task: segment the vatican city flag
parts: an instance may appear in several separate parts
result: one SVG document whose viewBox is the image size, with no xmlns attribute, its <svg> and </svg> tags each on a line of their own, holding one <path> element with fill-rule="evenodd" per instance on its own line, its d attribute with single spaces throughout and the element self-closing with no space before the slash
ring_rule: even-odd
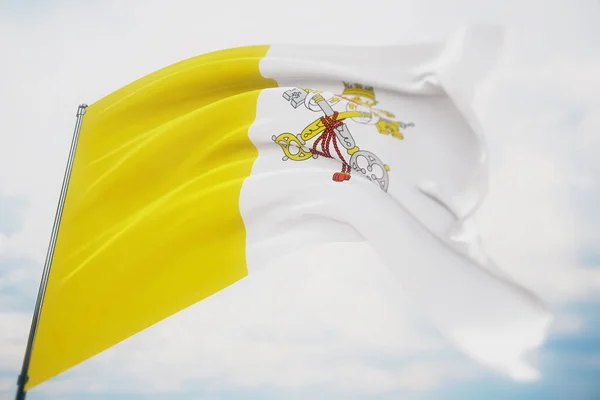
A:
<svg viewBox="0 0 600 400">
<path fill-rule="evenodd" d="M 541 303 L 493 264 L 469 231 L 471 217 L 485 198 L 487 161 L 482 135 L 470 109 L 474 84 L 489 70 L 503 38 L 499 31 L 489 29 L 467 30 L 445 42 L 387 47 L 268 45 L 228 49 L 194 57 L 145 76 L 88 106 L 82 122 L 30 364 L 28 390 L 268 265 L 317 246 L 366 243 L 393 272 L 400 287 L 420 312 L 454 345 L 481 363 L 516 378 L 535 378 L 536 372 L 521 356 L 541 343 L 549 318 Z"/>
</svg>

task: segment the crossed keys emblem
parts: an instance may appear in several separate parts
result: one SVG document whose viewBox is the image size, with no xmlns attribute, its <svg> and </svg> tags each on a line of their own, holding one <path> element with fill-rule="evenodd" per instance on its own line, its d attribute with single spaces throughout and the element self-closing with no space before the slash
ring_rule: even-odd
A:
<svg viewBox="0 0 600 400">
<path fill-rule="evenodd" d="M 362 174 L 386 193 L 389 185 L 389 166 L 385 164 L 372 152 L 359 149 L 356 145 L 355 140 L 344 120 L 348 118 L 365 117 L 370 114 L 362 111 L 356 111 L 336 112 L 326 100 L 318 93 L 308 93 L 304 90 L 297 88 L 287 90 L 282 95 L 295 109 L 304 104 L 310 111 L 321 112 L 325 115 L 310 123 L 300 134 L 282 133 L 277 136 L 273 135 L 272 140 L 281 147 L 284 153 L 283 160 L 304 161 L 312 158 L 316 159 L 320 157 L 329 158 L 338 158 L 342 163 L 341 172 L 333 173 L 333 181 L 342 182 L 350 179 L 352 170 Z M 307 142 L 315 138 L 311 148 L 307 148 Z M 344 157 L 342 150 L 346 152 L 348 156 Z"/>
</svg>

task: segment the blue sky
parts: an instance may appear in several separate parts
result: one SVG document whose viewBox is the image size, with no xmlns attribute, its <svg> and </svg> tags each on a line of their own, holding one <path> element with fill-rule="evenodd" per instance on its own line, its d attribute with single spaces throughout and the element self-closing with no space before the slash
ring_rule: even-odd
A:
<svg viewBox="0 0 600 400">
<path fill-rule="evenodd" d="M 214 3 L 209 10 L 193 0 L 158 1 L 109 0 L 101 2 L 0 1 L 0 49 L 3 55 L 0 76 L 8 77 L 0 94 L 0 399 L 13 396 L 75 120 L 76 108 L 160 67 L 214 49 L 246 44 L 314 40 L 289 27 L 289 18 L 305 22 L 335 43 L 390 43 L 442 38 L 464 23 L 493 23 L 508 27 L 505 53 L 479 91 L 474 108 L 487 135 L 491 156 L 490 192 L 477 221 L 487 248 L 497 262 L 523 284 L 540 294 L 555 311 L 556 321 L 545 344 L 532 356 L 543 375 L 534 383 L 517 383 L 484 368 L 457 351 L 399 304 L 390 301 L 394 291 L 382 270 L 316 265 L 312 275 L 284 268 L 242 283 L 180 313 L 33 390 L 27 398 L 36 399 L 354 399 L 501 399 L 588 400 L 600 398 L 600 230 L 600 180 L 599 141 L 600 121 L 600 29 L 596 22 L 600 4 L 594 1 L 532 1 L 524 5 L 514 0 L 479 8 L 476 0 L 454 2 L 412 1 L 347 1 L 342 9 L 333 2 L 313 1 L 290 3 L 262 0 L 234 4 Z M 357 288 L 366 287 L 362 298 L 355 298 Z"/>
</svg>

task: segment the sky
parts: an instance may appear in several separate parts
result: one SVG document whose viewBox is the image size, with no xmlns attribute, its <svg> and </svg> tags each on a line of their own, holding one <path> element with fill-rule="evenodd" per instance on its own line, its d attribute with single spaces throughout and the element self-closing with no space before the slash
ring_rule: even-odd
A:
<svg viewBox="0 0 600 400">
<path fill-rule="evenodd" d="M 533 356 L 543 376 L 531 383 L 514 382 L 482 367 L 454 349 L 396 298 L 385 268 L 349 266 L 343 261 L 315 264 L 309 272 L 284 266 L 250 277 L 152 327 L 32 390 L 28 399 L 418 399 L 563 399 L 600 400 L 600 228 L 600 156 L 600 40 L 600 1 L 505 1 L 501 2 L 397 0 L 287 2 L 271 0 L 200 2 L 189 0 L 112 0 L 80 2 L 64 0 L 0 0 L 0 281 L 0 399 L 13 397 L 63 176 L 78 104 L 93 102 L 124 85 L 163 66 L 213 50 L 235 46 L 268 43 L 397 44 L 443 39 L 465 24 L 495 24 L 506 28 L 506 43 L 498 63 L 478 89 L 473 106 L 483 128 L 490 152 L 490 192 L 476 219 L 487 249 L 500 266 L 549 303 L 556 317 L 547 341 Z"/>
</svg>

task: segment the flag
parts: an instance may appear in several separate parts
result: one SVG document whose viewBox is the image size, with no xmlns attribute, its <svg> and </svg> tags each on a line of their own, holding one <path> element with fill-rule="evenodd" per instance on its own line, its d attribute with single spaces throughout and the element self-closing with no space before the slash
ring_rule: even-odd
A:
<svg viewBox="0 0 600 400">
<path fill-rule="evenodd" d="M 150 74 L 91 104 L 83 118 L 29 370 L 28 390 L 279 259 L 301 256 L 303 249 L 331 244 L 367 243 L 396 276 L 403 291 L 450 341 L 484 364 L 518 378 L 533 377 L 537 372 L 522 359 L 523 353 L 541 343 L 549 318 L 542 304 L 493 265 L 477 241 L 466 239 L 471 218 L 485 197 L 487 163 L 483 138 L 470 108 L 474 85 L 489 70 L 501 40 L 496 30 L 470 30 L 447 42 L 398 46 L 268 45 L 226 49 L 185 60 Z"/>
</svg>

